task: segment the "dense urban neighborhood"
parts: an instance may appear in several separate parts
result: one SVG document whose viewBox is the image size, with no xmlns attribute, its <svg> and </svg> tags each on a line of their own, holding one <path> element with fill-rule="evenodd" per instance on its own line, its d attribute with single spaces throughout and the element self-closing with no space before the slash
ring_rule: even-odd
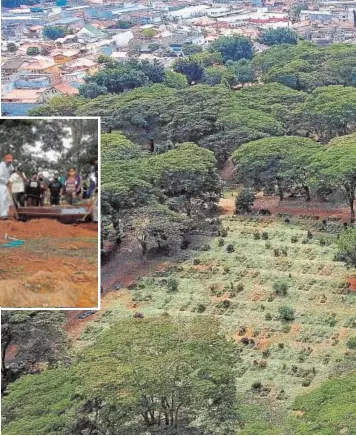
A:
<svg viewBox="0 0 356 436">
<path fill-rule="evenodd" d="M 141 0 L 130 3 L 110 0 L 59 0 L 52 2 L 29 0 L 7 0 L 2 3 L 2 114 L 10 116 L 28 115 L 30 111 L 43 105 L 56 96 L 71 96 L 96 97 L 84 86 L 96 74 L 104 69 L 109 58 L 119 66 L 133 60 L 158 65 L 169 71 L 177 59 L 208 49 L 209 45 L 221 37 L 236 35 L 251 38 L 255 54 L 263 51 L 270 45 L 260 36 L 270 29 L 279 29 L 281 36 L 286 29 L 288 34 L 324 46 L 334 42 L 343 43 L 356 43 L 355 13 L 356 1 L 322 1 L 307 3 L 296 3 L 289 0 L 227 0 L 222 3 L 198 0 L 179 0 L 157 1 Z"/>
</svg>

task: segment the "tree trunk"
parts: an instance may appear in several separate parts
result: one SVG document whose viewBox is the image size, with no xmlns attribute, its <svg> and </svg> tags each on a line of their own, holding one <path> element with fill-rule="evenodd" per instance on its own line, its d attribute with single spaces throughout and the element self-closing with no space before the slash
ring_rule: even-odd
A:
<svg viewBox="0 0 356 436">
<path fill-rule="evenodd" d="M 308 186 L 303 186 L 304 189 L 306 194 L 306 200 L 307 202 L 311 201 L 310 190 Z"/>
<path fill-rule="evenodd" d="M 141 244 L 142 252 L 142 256 L 145 256 L 147 251 L 147 243 L 145 241 L 141 241 L 140 244 Z"/>
<path fill-rule="evenodd" d="M 284 196 L 282 187 L 279 180 L 277 180 L 278 193 L 280 201 L 283 201 L 284 200 Z"/>
<path fill-rule="evenodd" d="M 356 185 L 356 181 L 352 181 L 350 185 L 345 185 L 345 187 L 349 204 L 350 208 L 350 222 L 353 223 L 355 222 L 355 212 L 354 207 L 355 195 Z"/>
<path fill-rule="evenodd" d="M 188 197 L 187 198 L 187 208 L 186 206 L 187 216 L 190 217 L 191 217 L 191 200 L 190 196 Z"/>
<path fill-rule="evenodd" d="M 350 200 L 350 222 L 353 223 L 355 222 L 355 217 L 354 202 L 354 198 L 351 202 Z"/>
</svg>

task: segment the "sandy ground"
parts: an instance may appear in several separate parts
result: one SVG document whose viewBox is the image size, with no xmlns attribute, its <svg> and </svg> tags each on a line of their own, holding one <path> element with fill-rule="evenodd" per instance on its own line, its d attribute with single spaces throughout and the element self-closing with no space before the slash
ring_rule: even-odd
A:
<svg viewBox="0 0 356 436">
<path fill-rule="evenodd" d="M 55 220 L 45 219 L 34 219 L 24 223 L 12 219 L 8 221 L 0 221 L 0 245 L 5 244 L 5 234 L 25 241 L 22 247 L 0 248 L 0 307 L 55 307 L 59 308 L 74 307 L 82 308 L 98 306 L 98 247 L 97 243 L 98 231 L 98 224 L 82 224 L 78 225 L 62 224 Z"/>
</svg>

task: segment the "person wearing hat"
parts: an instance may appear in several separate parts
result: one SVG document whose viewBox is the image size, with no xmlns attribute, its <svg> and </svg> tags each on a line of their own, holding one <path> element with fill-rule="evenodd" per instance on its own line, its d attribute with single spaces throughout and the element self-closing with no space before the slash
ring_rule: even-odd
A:
<svg viewBox="0 0 356 436">
<path fill-rule="evenodd" d="M 9 219 L 9 209 L 11 204 L 9 194 L 9 189 L 11 186 L 10 177 L 13 171 L 13 165 L 12 167 L 13 157 L 10 153 L 4 157 L 4 161 L 0 163 L 0 219 Z"/>
</svg>

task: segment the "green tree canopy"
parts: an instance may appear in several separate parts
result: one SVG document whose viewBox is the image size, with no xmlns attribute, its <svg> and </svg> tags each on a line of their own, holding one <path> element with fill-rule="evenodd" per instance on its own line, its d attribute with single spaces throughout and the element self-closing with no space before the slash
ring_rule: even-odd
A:
<svg viewBox="0 0 356 436">
<path fill-rule="evenodd" d="M 187 322 L 175 321 L 166 317 L 159 318 L 123 320 L 99 336 L 93 344 L 83 350 L 70 367 L 44 371 L 40 374 L 29 377 L 25 376 L 12 385 L 8 396 L 3 400 L 3 431 L 9 434 L 77 434 L 79 429 L 107 434 L 123 434 L 142 433 L 154 430 L 165 433 L 175 431 L 204 433 L 206 420 L 231 431 L 230 420 L 235 419 L 235 388 L 233 366 L 237 357 L 235 344 L 220 336 L 217 320 L 207 317 L 199 317 Z M 204 419 L 196 421 L 198 416 Z"/>
<path fill-rule="evenodd" d="M 49 26 L 45 26 L 42 32 L 44 37 L 51 40 L 56 40 L 65 36 L 65 29 L 59 26 L 53 26 L 47 25 Z"/>
<path fill-rule="evenodd" d="M 286 28 L 278 28 L 274 29 L 268 29 L 262 32 L 259 37 L 259 42 L 268 46 L 284 44 L 290 44 L 295 45 L 298 41 L 298 37 L 297 33 L 293 30 Z"/>
<path fill-rule="evenodd" d="M 325 382 L 320 386 L 312 391 L 304 395 L 298 396 L 294 402 L 292 409 L 302 411 L 303 415 L 296 416 L 294 412 L 288 419 L 286 425 L 285 433 L 292 432 L 296 434 L 354 434 L 356 431 L 356 414 L 354 405 L 356 401 L 356 373 L 336 378 Z"/>
<path fill-rule="evenodd" d="M 35 56 L 40 54 L 40 49 L 37 47 L 29 47 L 26 52 L 27 55 L 31 56 Z"/>
<path fill-rule="evenodd" d="M 355 222 L 355 215 L 354 206 L 356 190 L 356 133 L 350 135 L 339 137 L 331 140 L 325 150 L 316 154 L 310 166 L 310 172 L 315 175 L 311 179 L 312 184 L 317 187 L 329 188 L 334 191 L 340 192 L 341 196 L 345 199 L 350 209 L 350 218 L 351 222 Z"/>
<path fill-rule="evenodd" d="M 310 200 L 310 195 L 308 183 L 308 168 L 313 159 L 315 153 L 321 149 L 321 145 L 315 142 L 310 139 L 293 136 L 282 136 L 262 139 L 248 143 L 243 145 L 233 153 L 233 158 L 236 168 L 236 176 L 238 181 L 244 183 L 248 186 L 252 186 L 256 189 L 273 189 L 277 185 L 280 198 L 282 201 L 284 197 L 284 191 L 294 185 L 300 185 L 305 189 L 307 200 Z"/>
<path fill-rule="evenodd" d="M 167 71 L 165 74 L 164 84 L 169 88 L 180 89 L 186 88 L 188 86 L 188 82 L 186 77 L 183 74 L 174 72 L 175 71 Z"/>
<path fill-rule="evenodd" d="M 237 61 L 240 59 L 251 59 L 253 55 L 253 45 L 250 39 L 244 36 L 230 36 L 226 37 L 222 37 L 218 39 L 209 45 L 209 51 L 213 52 L 217 52 L 221 53 L 224 63 L 230 60 L 233 61 Z"/>
</svg>

